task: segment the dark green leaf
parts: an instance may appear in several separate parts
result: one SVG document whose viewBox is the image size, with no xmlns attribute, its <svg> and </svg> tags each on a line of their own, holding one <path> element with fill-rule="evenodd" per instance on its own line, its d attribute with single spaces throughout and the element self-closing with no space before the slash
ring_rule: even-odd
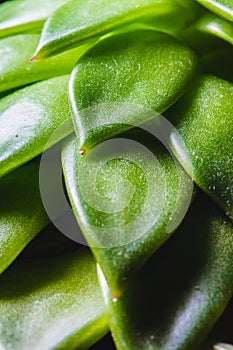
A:
<svg viewBox="0 0 233 350">
<path fill-rule="evenodd" d="M 183 140 L 192 163 L 192 169 L 189 168 L 175 144 L 174 148 L 177 155 L 182 164 L 189 173 L 200 188 L 201 188 L 219 203 L 230 217 L 233 218 L 233 154 L 232 150 L 233 140 L 233 84 L 219 78 L 212 76 L 201 76 L 194 81 L 192 88 L 183 97 L 168 113 L 170 120 L 177 128 Z"/>
<path fill-rule="evenodd" d="M 46 22 L 35 54 L 38 59 L 56 54 L 93 37 L 102 35 L 122 26 L 131 23 L 137 23 L 138 21 L 149 22 L 160 30 L 171 31 L 176 33 L 188 23 L 194 19 L 199 9 L 193 1 L 173 0 L 122 0 L 118 1 L 112 0 L 100 0 L 96 1 L 92 0 L 81 0 L 70 2 L 57 10 L 53 14 Z"/>
<path fill-rule="evenodd" d="M 228 20 L 233 21 L 233 4 L 232 0 L 197 0 L 200 4 L 206 7 L 206 8 L 220 16 L 221 16 L 227 19 Z"/>
<path fill-rule="evenodd" d="M 72 73 L 70 85 L 70 96 L 74 114 L 74 125 L 80 140 L 80 147 L 89 150 L 92 146 L 101 141 L 128 129 L 130 124 L 137 125 L 155 116 L 142 113 L 138 115 L 132 111 L 140 105 L 160 113 L 168 108 L 181 96 L 196 70 L 196 58 L 193 52 L 171 36 L 164 33 L 152 31 L 136 31 L 130 33 L 118 35 L 105 40 L 97 45 L 82 57 Z M 111 104 L 128 103 L 132 107 L 122 113 L 112 107 L 112 114 L 107 110 Z M 91 107 L 97 106 L 95 114 Z M 101 108 L 98 115 L 98 104 Z M 103 112 L 106 104 L 106 113 Z"/>
<path fill-rule="evenodd" d="M 50 139 L 50 146 L 69 134 L 72 130 L 71 113 L 68 100 L 67 88 L 69 76 L 63 76 L 40 82 L 22 89 L 0 100 L 0 178 L 4 175 L 35 157 L 44 151 L 46 144 L 51 136 L 55 131 L 63 122 L 67 121 L 63 128 Z"/>
<path fill-rule="evenodd" d="M 156 138 L 146 131 L 132 130 L 118 139 L 107 141 L 95 147 L 86 155 L 79 155 L 75 137 L 65 143 L 63 150 L 63 166 L 68 193 L 72 204 L 73 210 L 83 232 L 96 258 L 100 264 L 109 282 L 113 295 L 118 298 L 128 281 L 162 243 L 169 238 L 172 233 L 177 227 L 185 214 L 190 202 L 192 191 L 192 184 L 184 171 L 174 161 L 166 149 L 160 145 Z"/>
<path fill-rule="evenodd" d="M 2 37 L 18 33 L 24 31 L 29 30 L 33 30 L 37 28 L 41 28 L 45 20 L 49 16 L 59 7 L 71 0 L 46 0 L 34 1 L 32 6 L 31 0 L 15 0 L 13 1 L 9 1 L 5 3 L 0 6 L 0 37 Z"/>
<path fill-rule="evenodd" d="M 158 350 L 162 349 L 185 350 L 195 350 L 208 333 L 225 308 L 233 292 L 233 286 L 232 282 L 233 276 L 232 262 L 233 258 L 233 227 L 230 221 L 206 198 L 199 195 L 181 227 L 175 234 L 152 258 L 135 280 L 118 300 L 114 302 L 104 277 L 100 272 L 104 295 L 108 306 L 110 325 L 117 348 L 121 350 Z"/>
<path fill-rule="evenodd" d="M 54 258 L 30 259 L 18 259 L 14 265 L 0 278 L 0 327 L 1 350 L 26 350 L 77 349 L 82 350 L 87 349 L 107 332 L 107 319 L 105 313 L 105 309 L 96 273 L 96 265 L 94 260 L 87 248 L 63 256 Z"/>
<path fill-rule="evenodd" d="M 0 182 L 0 195 L 1 199 L 0 206 L 0 272 L 4 271 L 24 248 L 35 236 L 42 228 L 46 226 L 49 220 L 45 212 L 40 198 L 39 185 L 38 163 L 33 162 L 17 170 L 4 178 Z"/>
<path fill-rule="evenodd" d="M 90 45 L 84 45 L 78 48 L 50 59 L 45 60 L 42 62 L 29 62 L 29 60 L 32 55 L 39 37 L 37 34 L 22 34 L 6 38 L 0 40 L 0 92 L 4 91 L 38 81 L 50 78 L 55 76 L 59 76 L 70 73 L 73 67 L 76 63 L 78 59 Z"/>
</svg>

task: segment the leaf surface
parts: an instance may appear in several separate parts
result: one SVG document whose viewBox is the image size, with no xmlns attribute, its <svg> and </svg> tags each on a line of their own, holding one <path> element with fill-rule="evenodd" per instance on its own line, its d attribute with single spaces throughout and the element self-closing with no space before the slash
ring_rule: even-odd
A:
<svg viewBox="0 0 233 350">
<path fill-rule="evenodd" d="M 192 163 L 192 171 L 185 162 L 176 144 L 173 144 L 174 150 L 182 164 L 192 177 L 199 187 L 217 201 L 229 216 L 233 219 L 233 154 L 232 150 L 233 140 L 233 84 L 229 82 L 214 76 L 204 75 L 196 79 L 191 88 L 182 98 L 167 114 L 168 118 L 178 130 L 183 141 Z"/>
<path fill-rule="evenodd" d="M 233 290 L 232 280 L 233 276 L 232 264 L 233 254 L 233 225 L 208 198 L 204 198 L 204 194 L 196 197 L 194 203 L 180 228 L 173 236 L 151 259 L 117 302 L 112 302 L 112 297 L 106 282 L 100 270 L 100 279 L 107 304 L 111 329 L 117 349 L 126 350 L 152 350 L 167 349 L 186 350 L 197 349 L 223 311 L 231 297 Z"/>
<path fill-rule="evenodd" d="M 197 0 L 200 4 L 204 6 L 209 10 L 226 19 L 230 21 L 233 21 L 233 4 L 232 0 Z"/>
<path fill-rule="evenodd" d="M 141 124 L 155 116 L 155 112 L 151 115 L 142 111 L 138 116 L 135 110 L 139 106 L 161 113 L 172 105 L 184 92 L 196 69 L 196 57 L 192 51 L 170 35 L 159 32 L 142 30 L 116 36 L 105 40 L 94 47 L 81 58 L 72 73 L 69 92 L 74 114 L 74 125 L 80 141 L 80 147 L 87 151 L 97 143 L 121 132 L 133 126 Z M 128 109 L 119 110 L 121 103 L 130 105 Z M 118 102 L 119 108 L 115 108 Z"/>
<path fill-rule="evenodd" d="M 73 129 L 71 121 L 71 111 L 69 105 L 67 90 L 69 76 L 63 76 L 40 82 L 24 88 L 0 100 L 0 178 L 14 169 L 20 166 L 43 152 L 48 141 L 50 139 L 50 146 L 69 134 Z M 60 132 L 53 134 L 63 123 L 63 128 L 60 127 Z M 50 138 L 54 134 L 54 138 Z"/>
<path fill-rule="evenodd" d="M 39 167 L 38 162 L 33 162 L 17 170 L 4 178 L 0 180 L 0 234 L 0 272 L 3 272 L 12 262 L 25 247 L 35 236 L 42 228 L 46 226 L 49 220 L 46 214 L 40 197 L 39 186 Z"/>
<path fill-rule="evenodd" d="M 73 1 L 63 6 L 53 13 L 51 17 L 46 21 L 35 55 L 41 58 L 56 54 L 83 41 L 88 40 L 96 36 L 100 36 L 130 23 L 145 22 L 149 22 L 158 29 L 168 31 L 176 32 L 194 19 L 199 9 L 194 2 L 190 1 L 174 0 L 140 0 L 118 1 L 100 0 L 97 2 L 93 0 L 80 0 L 78 1 Z M 179 17 L 179 21 L 175 20 Z"/>
<path fill-rule="evenodd" d="M 104 335 L 108 329 L 107 320 L 101 292 L 97 279 L 95 262 L 89 251 L 85 248 L 62 256 L 50 258 L 18 259 L 0 279 L 1 288 L 0 293 L 0 326 L 1 350 L 15 350 L 28 349 L 32 350 L 71 349 L 87 349 Z"/>
<path fill-rule="evenodd" d="M 63 5 L 70 0 L 46 0 L 36 1 L 32 4 L 30 0 L 15 0 L 13 1 L 9 1 L 5 3 L 0 6 L 0 37 L 8 36 L 14 34 L 18 33 L 23 31 L 36 29 L 41 28 L 43 24 L 47 17 L 51 15 L 57 8 Z"/>
<path fill-rule="evenodd" d="M 20 34 L 15 36 L 5 38 L 0 40 L 0 92 L 8 90 L 35 82 L 54 77 L 64 75 L 70 73 L 73 67 L 76 63 L 78 59 L 85 51 L 89 45 L 85 45 L 60 55 L 56 57 L 45 60 L 42 62 L 29 62 L 29 60 L 32 56 L 37 42 L 40 36 L 36 34 Z"/>
</svg>

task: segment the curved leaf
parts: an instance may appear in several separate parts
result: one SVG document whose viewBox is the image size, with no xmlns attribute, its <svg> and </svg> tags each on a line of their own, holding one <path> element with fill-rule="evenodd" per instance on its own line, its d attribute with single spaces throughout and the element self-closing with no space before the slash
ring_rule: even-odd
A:
<svg viewBox="0 0 233 350">
<path fill-rule="evenodd" d="M 49 220 L 44 210 L 39 191 L 39 170 L 38 163 L 34 162 L 27 165 L 10 174 L 0 181 L 0 195 L 1 199 L 0 206 L 0 272 L 4 271 L 24 248 L 35 236 L 42 228 L 46 226 Z"/>
<path fill-rule="evenodd" d="M 233 160 L 232 146 L 233 142 L 233 84 L 219 78 L 212 76 L 200 76 L 193 84 L 192 88 L 183 97 L 168 113 L 170 120 L 177 128 L 184 142 L 192 163 L 192 170 L 189 168 L 179 151 L 179 147 L 174 143 L 173 147 L 180 161 L 190 175 L 192 171 L 192 176 L 197 185 L 218 202 L 229 216 L 233 219 L 233 170 L 232 166 Z"/>
<path fill-rule="evenodd" d="M 83 249 L 57 258 L 29 259 L 18 259 L 14 265 L 0 278 L 1 287 L 0 292 L 0 334 L 2 350 L 17 350 L 28 349 L 32 350 L 69 349 L 87 349 L 107 332 L 107 320 L 103 301 L 96 273 L 96 265 L 88 249 Z"/>
<path fill-rule="evenodd" d="M 203 16 L 199 21 L 195 23 L 195 27 L 200 31 L 208 34 L 212 34 L 217 36 L 222 39 L 227 41 L 228 42 L 233 45 L 233 23 L 226 21 L 223 19 L 211 14 L 206 14 L 208 15 Z"/>
<path fill-rule="evenodd" d="M 149 132 L 132 130 L 118 139 L 107 141 L 97 146 L 86 155 L 81 155 L 77 152 L 78 146 L 74 137 L 65 142 L 62 156 L 65 179 L 68 192 L 74 212 L 85 237 L 90 245 L 97 260 L 100 264 L 111 287 L 113 295 L 117 298 L 128 283 L 128 281 L 163 242 L 167 240 L 180 223 L 186 212 L 190 203 L 193 188 L 190 179 L 172 158 L 169 153 Z"/>
<path fill-rule="evenodd" d="M 80 141 L 80 145 L 82 149 L 88 150 L 97 143 L 129 128 L 130 124 L 137 125 L 142 123 L 153 117 L 147 114 L 134 115 L 133 108 L 138 105 L 155 110 L 157 113 L 161 113 L 173 104 L 182 94 L 196 69 L 196 57 L 192 51 L 170 35 L 159 32 L 142 30 L 120 35 L 109 38 L 95 46 L 81 58 L 72 73 L 70 84 L 70 98 L 74 113 L 74 125 Z M 121 112 L 112 110 L 112 113 L 103 113 L 104 104 L 107 109 L 110 104 L 127 103 L 132 105 L 132 110 Z M 93 106 L 97 106 L 97 114 L 93 112 Z M 98 116 L 98 105 L 103 106 Z"/>
<path fill-rule="evenodd" d="M 78 59 L 90 45 L 85 45 L 68 52 L 41 62 L 29 62 L 29 60 L 32 55 L 39 37 L 37 34 L 22 34 L 6 38 L 0 40 L 0 92 L 12 89 L 13 88 L 21 86 L 53 77 L 64 75 L 70 73 L 73 67 L 76 63 Z"/>
<path fill-rule="evenodd" d="M 117 349 L 137 350 L 160 349 L 188 350 L 195 349 L 201 343 L 223 311 L 231 297 L 233 290 L 232 280 L 233 276 L 232 262 L 233 256 L 233 227 L 231 222 L 206 198 L 199 195 L 195 201 L 183 224 L 175 234 L 153 257 L 117 302 L 113 303 L 111 294 L 102 274 L 100 273 L 104 295 L 108 306 L 110 325 Z"/>
<path fill-rule="evenodd" d="M 47 141 L 57 128 L 65 121 L 70 120 L 58 134 L 54 137 L 50 146 L 69 134 L 73 130 L 71 120 L 71 113 L 69 105 L 67 92 L 68 76 L 64 76 L 55 78 L 32 85 L 22 89 L 0 100 L 0 178 L 14 169 L 32 159 L 44 151 Z"/>
<path fill-rule="evenodd" d="M 206 8 L 220 16 L 221 16 L 228 20 L 233 21 L 233 4 L 232 0 L 197 0 L 200 4 L 206 7 Z"/>
<path fill-rule="evenodd" d="M 2 37 L 18 33 L 23 31 L 41 28 L 45 20 L 49 16 L 59 7 L 71 0 L 44 0 L 36 1 L 32 4 L 30 0 L 15 0 L 13 1 L 9 1 L 5 3 L 0 6 L 0 37 Z"/>
<path fill-rule="evenodd" d="M 97 2 L 93 0 L 81 0 L 77 1 L 73 1 L 63 6 L 53 13 L 53 15 L 46 21 L 35 55 L 38 59 L 56 54 L 83 41 L 112 31 L 116 28 L 121 27 L 130 23 L 141 21 L 150 21 L 157 29 L 176 32 L 194 19 L 199 9 L 194 2 L 187 0 L 185 2 L 181 0 L 130 0 L 126 1 L 122 0 L 118 1 L 100 0 Z"/>
</svg>

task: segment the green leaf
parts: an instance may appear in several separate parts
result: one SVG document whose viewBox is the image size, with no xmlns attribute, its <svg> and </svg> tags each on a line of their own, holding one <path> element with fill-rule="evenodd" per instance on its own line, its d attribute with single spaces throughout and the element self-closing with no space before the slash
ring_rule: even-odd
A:
<svg viewBox="0 0 233 350">
<path fill-rule="evenodd" d="M 112 31 L 117 28 L 133 23 L 142 22 L 149 22 L 157 28 L 162 30 L 176 32 L 194 19 L 199 11 L 199 9 L 193 1 L 173 0 L 130 0 L 126 1 L 122 0 L 118 1 L 100 0 L 97 2 L 93 0 L 80 0 L 78 1 L 73 1 L 56 10 L 46 22 L 35 54 L 38 59 L 56 54 L 93 37 L 102 35 Z"/>
<path fill-rule="evenodd" d="M 18 33 L 23 31 L 36 29 L 41 28 L 43 24 L 47 17 L 51 15 L 57 8 L 63 5 L 70 0 L 46 0 L 36 1 L 32 4 L 30 0 L 15 0 L 13 1 L 9 1 L 5 3 L 0 6 L 0 37 L 2 37 Z"/>
<path fill-rule="evenodd" d="M 117 139 L 106 141 L 92 149 L 87 155 L 81 155 L 77 152 L 78 146 L 75 138 L 71 138 L 64 143 L 62 158 L 66 185 L 74 213 L 85 236 L 110 285 L 114 297 L 119 297 L 129 280 L 161 244 L 167 240 L 180 223 L 188 208 L 191 198 L 193 188 L 189 178 L 184 171 L 172 158 L 167 150 L 148 132 L 135 129 Z"/>
<path fill-rule="evenodd" d="M 107 319 L 105 313 L 105 309 L 96 273 L 96 265 L 94 260 L 87 248 L 58 257 L 52 258 L 19 259 L 0 279 L 1 288 L 0 293 L 0 328 L 1 350 L 20 350 L 25 349 L 36 350 L 41 349 L 45 350 L 56 349 L 87 349 L 107 332 Z"/>
<path fill-rule="evenodd" d="M 150 349 L 157 350 L 164 349 L 185 350 L 196 349 L 211 329 L 223 311 L 231 297 L 233 290 L 232 280 L 233 276 L 232 262 L 233 256 L 233 228 L 232 224 L 209 199 L 200 194 L 196 199 L 182 226 L 175 234 L 152 258 L 135 280 L 118 300 L 114 302 L 106 282 L 100 270 L 100 279 L 108 309 L 110 326 L 117 349 L 138 350 Z"/>
<path fill-rule="evenodd" d="M 73 67 L 76 63 L 78 59 L 85 51 L 89 47 L 89 43 L 80 47 L 56 57 L 45 60 L 42 62 L 29 62 L 29 60 L 32 55 L 39 37 L 37 34 L 22 34 L 6 38 L 0 40 L 0 78 L 1 82 L 0 87 L 0 92 L 12 89 L 13 88 L 50 78 L 56 76 L 64 75 L 70 73 Z"/>
<path fill-rule="evenodd" d="M 182 164 L 200 188 L 210 195 L 213 199 L 217 201 L 229 216 L 233 219 L 233 170 L 232 166 L 233 160 L 232 146 L 233 140 L 233 84 L 217 77 L 205 75 L 197 78 L 192 87 L 173 108 L 168 111 L 167 115 L 172 123 L 178 130 L 185 145 L 192 164 L 192 170 L 186 162 L 175 143 L 173 146 L 175 152 Z"/>
<path fill-rule="evenodd" d="M 49 220 L 44 210 L 40 196 L 39 187 L 39 169 L 38 162 L 33 162 L 17 170 L 4 178 L 0 182 L 0 195 L 2 199 L 0 203 L 0 272 L 4 271 L 18 255 L 23 249 L 35 236 L 42 228 L 46 226 Z"/>
<path fill-rule="evenodd" d="M 22 89 L 0 100 L 0 178 L 14 169 L 32 159 L 44 151 L 46 145 L 49 139 L 54 133 L 54 137 L 50 140 L 49 147 L 73 131 L 71 119 L 71 113 L 68 100 L 67 88 L 69 76 L 63 76 L 40 82 Z M 64 127 L 59 132 L 55 133 L 56 129 L 63 123 Z M 65 120 L 68 123 L 64 124 Z"/>
<path fill-rule="evenodd" d="M 232 0 L 197 0 L 200 4 L 206 7 L 207 9 L 228 20 L 233 21 L 233 4 Z"/>
<path fill-rule="evenodd" d="M 153 115 L 133 113 L 133 109 L 139 105 L 154 110 L 159 114 L 171 106 L 183 93 L 188 83 L 191 79 L 196 69 L 196 57 L 192 51 L 170 35 L 159 32 L 142 30 L 112 37 L 98 44 L 84 55 L 79 61 L 72 73 L 70 84 L 70 98 L 74 113 L 74 124 L 77 134 L 80 139 L 80 148 L 88 150 L 98 142 L 117 134 L 129 128 L 130 124 L 137 125 L 153 118 L 155 113 Z M 104 108 L 117 103 L 128 103 L 132 108 L 121 113 L 117 110 L 104 112 Z M 102 106 L 98 115 L 98 105 Z M 92 106 L 97 106 L 94 114 Z"/>
<path fill-rule="evenodd" d="M 198 30 L 203 33 L 210 34 L 212 34 L 228 42 L 233 45 L 233 23 L 227 21 L 221 18 L 211 14 L 208 14 L 204 16 L 194 24 L 197 30 Z"/>
</svg>

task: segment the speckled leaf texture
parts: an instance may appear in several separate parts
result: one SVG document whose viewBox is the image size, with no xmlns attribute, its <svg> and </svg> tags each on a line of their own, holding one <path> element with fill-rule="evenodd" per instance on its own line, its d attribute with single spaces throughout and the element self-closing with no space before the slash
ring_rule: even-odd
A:
<svg viewBox="0 0 233 350">
<path fill-rule="evenodd" d="M 110 319 L 110 325 L 116 345 L 118 350 L 155 350 L 166 349 L 189 350 L 196 349 L 206 335 L 226 306 L 233 292 L 233 286 L 232 282 L 233 276 L 232 264 L 233 254 L 233 228 L 232 224 L 209 199 L 205 198 L 203 194 L 199 194 L 180 228 L 158 253 L 154 255 L 144 267 L 142 271 L 117 302 L 113 302 L 107 284 L 100 272 L 100 276 Z"/>
<path fill-rule="evenodd" d="M 167 31 L 177 32 L 179 27 L 184 28 L 185 25 L 194 19 L 200 10 L 195 6 L 195 2 L 187 0 L 186 1 L 180 0 L 132 0 L 126 1 L 122 0 L 118 1 L 100 0 L 97 2 L 93 0 L 82 0 L 78 1 L 73 1 L 56 10 L 51 17 L 47 20 L 43 29 L 41 37 L 35 53 L 36 58 L 39 59 L 56 54 L 81 42 L 107 33 L 112 31 L 116 28 L 135 22 L 149 22 Z M 173 13 L 173 17 L 165 18 L 168 13 Z M 179 9 L 182 10 L 182 17 L 180 14 Z M 179 17 L 178 22 L 174 17 Z M 163 22 L 159 19 L 164 17 Z M 158 17 L 158 23 L 155 22 Z"/>
<path fill-rule="evenodd" d="M 86 247 L 80 250 L 56 257 L 35 257 L 28 258 L 22 257 L 16 261 L 4 275 L 0 277 L 0 311 L 1 317 L 0 322 L 1 326 L 0 330 L 1 350 L 27 350 L 75 349 L 86 350 L 107 332 L 108 328 L 103 300 L 97 278 L 95 261 Z"/>
<path fill-rule="evenodd" d="M 35 162 L 29 164 L 0 180 L 0 254 L 0 272 L 4 271 L 32 239 L 40 232 L 42 228 L 46 226 L 49 221 L 45 211 L 40 197 L 39 186 L 39 176 L 38 172 L 39 166 L 39 162 Z"/>
<path fill-rule="evenodd" d="M 94 145 L 99 142 L 123 131 L 130 127 L 130 124 L 135 125 L 141 124 L 154 116 L 142 115 L 137 116 L 130 110 L 122 115 L 114 113 L 103 115 L 101 108 L 99 115 L 88 113 L 88 108 L 97 105 L 120 103 L 125 103 L 132 105 L 132 109 L 136 105 L 153 110 L 159 114 L 172 105 L 182 94 L 196 71 L 197 59 L 193 52 L 173 37 L 162 32 L 145 31 L 137 31 L 112 37 L 98 44 L 81 58 L 72 73 L 69 90 L 70 98 L 74 114 L 74 124 L 81 148 L 87 151 Z"/>
<path fill-rule="evenodd" d="M 0 100 L 0 160 L 1 164 L 0 171 L 0 178 L 21 165 L 32 159 L 44 151 L 48 141 L 50 140 L 49 146 L 57 142 L 62 138 L 68 135 L 73 129 L 71 122 L 68 122 L 71 118 L 71 111 L 69 106 L 67 89 L 69 76 L 63 76 L 37 83 L 19 90 Z M 56 129 L 62 124 L 65 126 L 51 139 L 50 138 Z M 68 123 L 64 124 L 65 121 Z"/>
<path fill-rule="evenodd" d="M 0 37 L 8 36 L 14 34 L 25 31 L 32 31 L 33 29 L 42 28 L 43 24 L 47 17 L 53 13 L 55 9 L 65 4 L 71 0 L 47 0 L 35 1 L 31 7 L 31 0 L 15 0 L 4 3 L 1 7 L 0 16 Z"/>
</svg>

